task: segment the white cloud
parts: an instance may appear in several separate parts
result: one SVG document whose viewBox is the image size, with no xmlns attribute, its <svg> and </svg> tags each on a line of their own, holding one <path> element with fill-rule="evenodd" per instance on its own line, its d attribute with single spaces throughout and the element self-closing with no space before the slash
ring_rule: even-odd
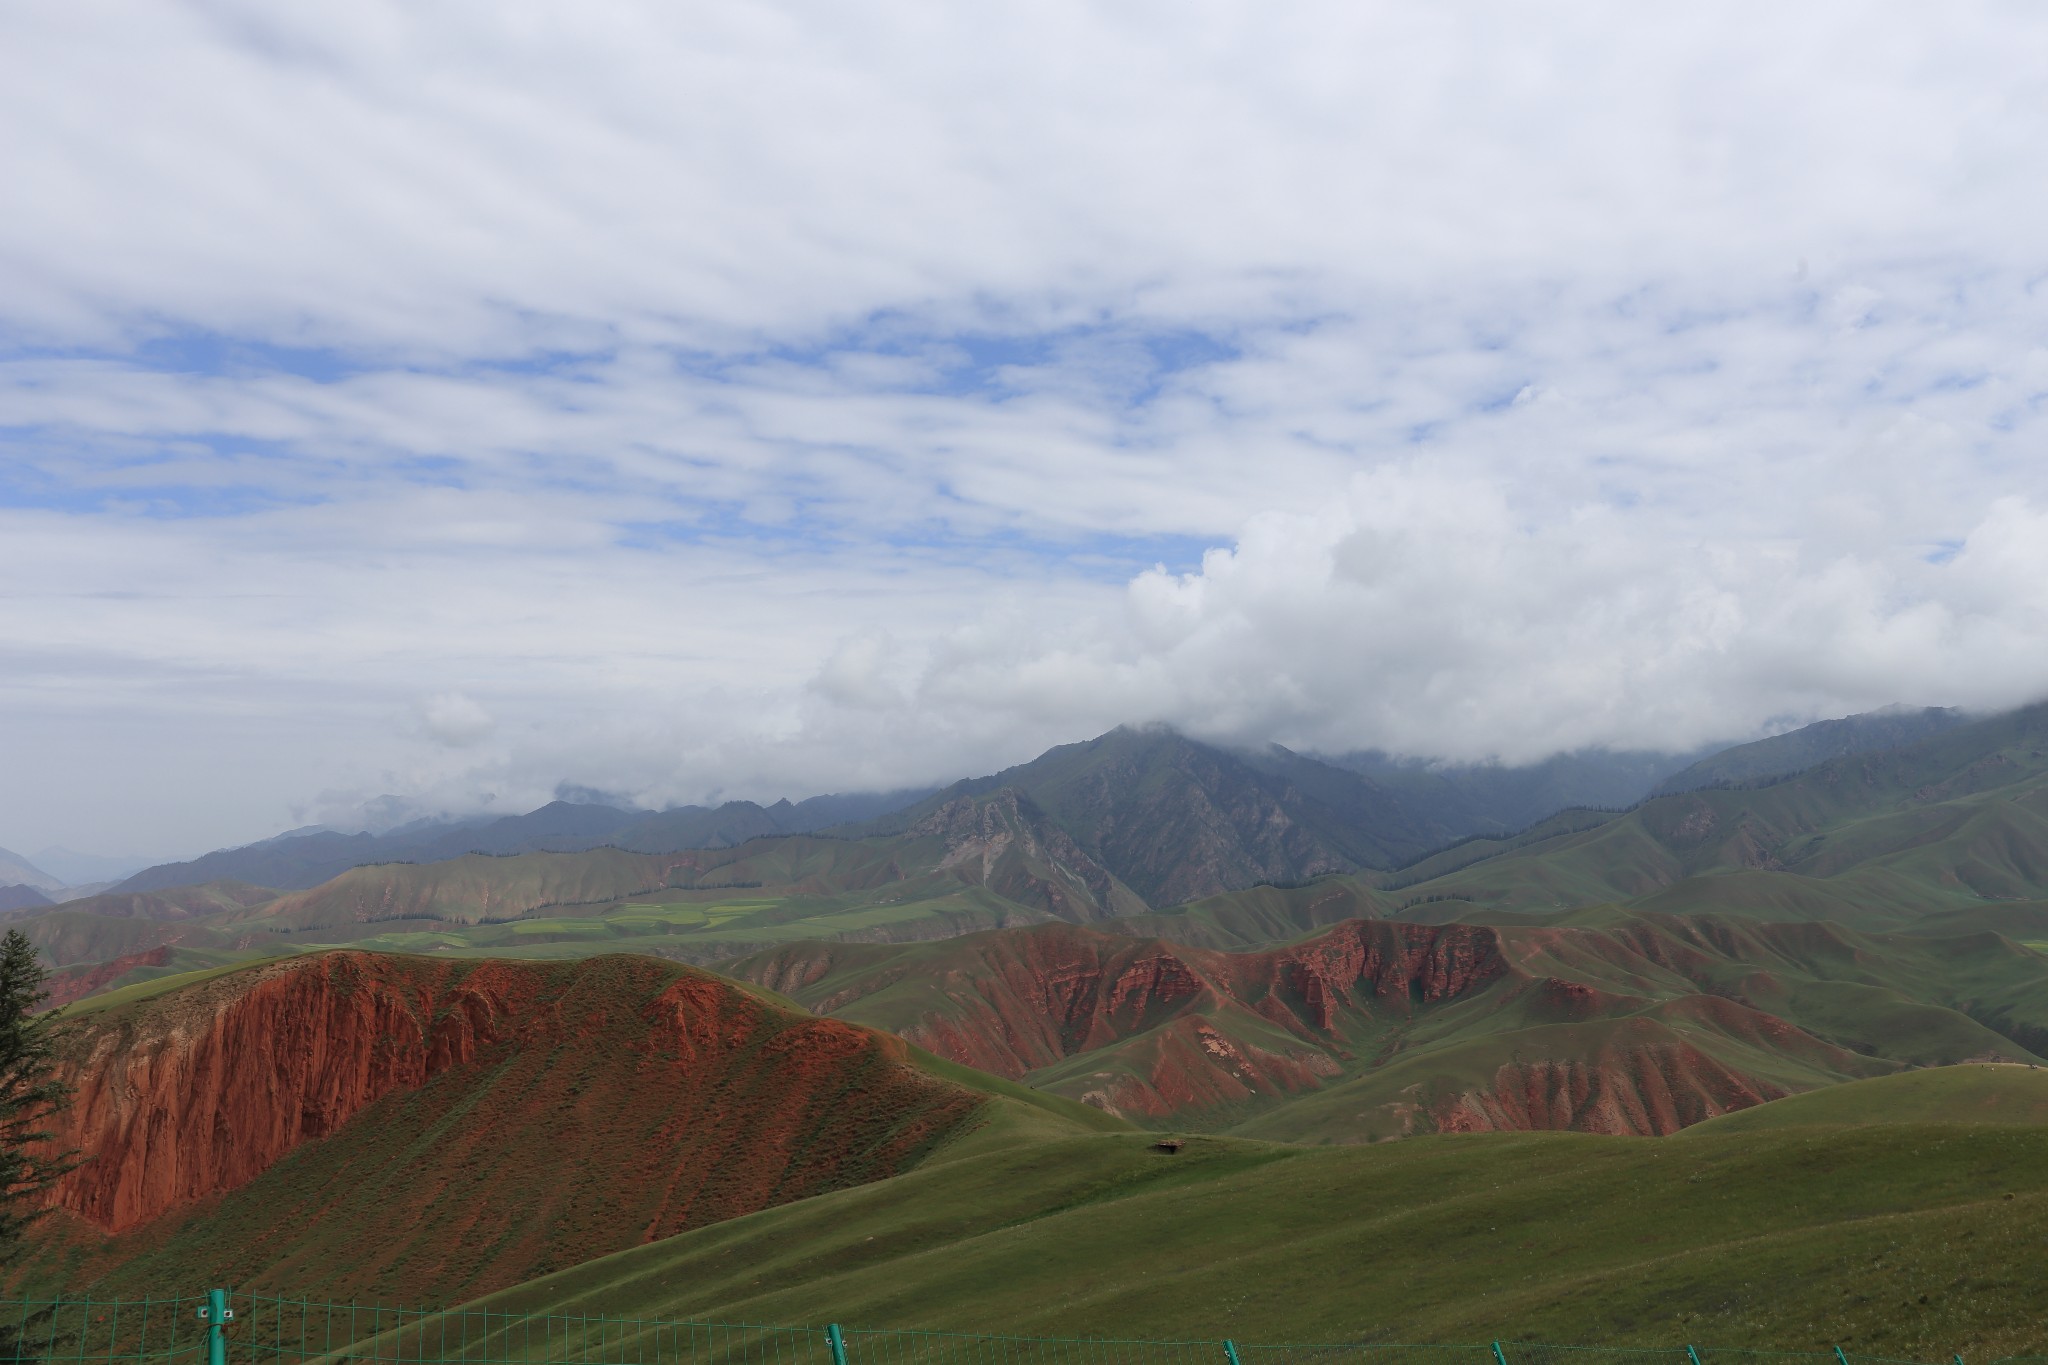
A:
<svg viewBox="0 0 2048 1365">
<path fill-rule="evenodd" d="M 1000 7 L 589 4 L 561 14 L 514 6 L 30 3 L 0 17 L 0 169 L 16 192 L 0 225 L 0 742 L 35 782 L 0 800 L 3 842 L 152 847 L 261 837 L 317 791 L 322 812 L 393 793 L 420 810 L 537 804 L 564 779 L 653 801 L 890 785 L 985 769 L 1126 719 L 1167 719 L 1216 736 L 1512 758 L 1588 742 L 1681 744 L 1893 700 L 2001 704 L 2048 688 L 2040 594 L 2048 315 L 2041 291 L 2048 14 L 2021 3 L 1734 5 L 1679 16 L 1630 6 L 1097 5 L 1070 0 Z"/>
<path fill-rule="evenodd" d="M 1992 505 L 1952 560 L 1936 566 L 1909 554 L 1751 540 L 1691 540 L 1663 518 L 1632 518 L 1595 506 L 1542 525 L 1523 522 L 1497 485 L 1447 483 L 1419 471 L 1390 471 L 1360 479 L 1324 514 L 1258 517 L 1234 550 L 1212 552 L 1196 574 L 1147 573 L 1131 584 L 1123 616 L 1102 618 L 1086 636 L 998 652 L 971 646 L 940 660 L 926 680 L 923 705 L 981 704 L 1029 714 L 1050 693 L 1092 700 L 1093 715 L 1165 719 L 1222 739 L 1279 740 L 1329 752 L 1370 745 L 1421 755 L 1529 761 L 1584 744 L 1678 748 L 1746 733 L 1768 718 L 1812 718 L 1899 701 L 2004 708 L 2048 694 L 2048 510 L 2009 498 Z"/>
<path fill-rule="evenodd" d="M 435 742 L 450 748 L 470 748 L 488 737 L 495 727 L 495 720 L 487 710 L 473 699 L 459 692 L 444 692 L 425 699 L 419 706 L 420 725 L 425 734 Z"/>
</svg>

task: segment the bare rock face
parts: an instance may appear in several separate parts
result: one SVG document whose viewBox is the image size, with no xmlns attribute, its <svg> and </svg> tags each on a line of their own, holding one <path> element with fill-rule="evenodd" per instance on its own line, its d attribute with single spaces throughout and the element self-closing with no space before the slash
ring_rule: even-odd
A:
<svg viewBox="0 0 2048 1365">
<path fill-rule="evenodd" d="M 435 1072 L 473 1059 L 478 1043 L 496 1041 L 498 1017 L 511 1005 L 500 982 L 465 983 L 440 1011 L 433 983 L 380 973 L 368 962 L 341 956 L 260 969 L 198 988 L 202 1000 L 177 1000 L 172 1010 L 145 1010 L 141 1019 L 85 1020 L 71 1031 L 65 1071 L 78 1096 L 57 1137 L 90 1158 L 56 1187 L 54 1202 L 110 1233 L 124 1232 L 181 1205 L 245 1185 L 299 1144 L 332 1133 L 363 1108 L 395 1090 L 417 1087 Z"/>
<path fill-rule="evenodd" d="M 1053 1091 L 1132 1119 L 1357 1141 L 1410 1132 L 1542 1129 L 1657 1135 L 1788 1093 L 1778 1076 L 1870 1076 L 1899 1065 L 1833 1044 L 1768 1011 L 1783 995 L 1764 965 L 1852 951 L 1832 926 L 1642 920 L 1618 927 L 1442 925 L 1363 919 L 1346 921 L 1300 942 L 1247 951 L 1211 950 L 1059 923 L 985 933 L 916 949 L 798 943 L 732 964 L 732 971 L 800 998 L 813 1009 L 890 1028 L 940 1056 Z M 1290 1103 L 1343 1086 L 1290 1121 Z"/>
<path fill-rule="evenodd" d="M 1665 1135 L 1715 1116 L 1789 1094 L 1780 1086 L 1739 1074 L 1701 1050 L 1649 1026 L 1633 1030 L 1641 1037 L 1615 1039 L 1584 1057 L 1508 1064 L 1498 1068 L 1489 1089 L 1441 1099 L 1432 1114 L 1439 1131 L 1557 1130 L 1622 1135 Z"/>
<path fill-rule="evenodd" d="M 945 841 L 946 851 L 938 867 L 1020 903 L 1036 906 L 1073 923 L 1143 912 L 1147 904 L 1086 852 L 1068 834 L 1016 790 L 1005 787 L 986 797 L 960 796 L 941 805 L 908 828 L 910 837 L 937 836 Z"/>
<path fill-rule="evenodd" d="M 339 951 L 255 967 L 73 1021 L 62 1034 L 62 1072 L 78 1093 L 56 1136 L 89 1158 L 51 1191 L 51 1203 L 113 1239 L 96 1252 L 103 1274 L 163 1243 L 162 1222 L 213 1274 L 252 1284 L 279 1274 L 339 1292 L 378 1292 L 402 1282 L 450 1301 L 704 1223 L 903 1170 L 977 1113 L 984 1097 L 916 1069 L 901 1041 L 844 1022 L 788 1012 L 713 976 L 648 958 L 614 957 L 567 963 L 432 960 Z M 236 1229 L 217 1246 L 206 1229 L 217 1216 Z"/>
</svg>

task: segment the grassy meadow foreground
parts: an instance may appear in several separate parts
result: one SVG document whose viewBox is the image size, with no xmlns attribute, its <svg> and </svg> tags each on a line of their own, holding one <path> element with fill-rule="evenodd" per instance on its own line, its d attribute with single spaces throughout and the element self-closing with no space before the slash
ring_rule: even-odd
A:
<svg viewBox="0 0 2048 1365">
<path fill-rule="evenodd" d="M 1177 1156 L 1156 1152 L 1148 1135 L 1060 1131 L 1052 1120 L 980 1131 L 895 1180 L 790 1204 L 575 1267 L 483 1299 L 475 1307 L 781 1322 L 813 1321 L 1024 1333 L 1233 1338 L 1251 1341 L 1490 1341 L 1825 1348 L 1925 1359 L 2029 1353 L 2048 1347 L 2048 1127 L 2048 1072 L 1958 1066 L 1786 1099 L 1661 1140 L 1544 1133 L 1428 1137 L 1366 1147 L 1311 1148 L 1196 1135 Z M 1911 1122 L 1884 1122 L 1898 1104 Z"/>
</svg>

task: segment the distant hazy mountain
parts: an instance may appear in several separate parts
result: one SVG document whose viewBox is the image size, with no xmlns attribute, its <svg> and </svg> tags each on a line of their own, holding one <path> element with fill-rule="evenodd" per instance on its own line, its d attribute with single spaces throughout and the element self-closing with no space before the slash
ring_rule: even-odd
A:
<svg viewBox="0 0 2048 1365">
<path fill-rule="evenodd" d="M 1784 734 L 1722 750 L 1663 779 L 1656 788 L 1659 794 L 1682 792 L 1718 785 L 1752 782 L 1801 772 L 1834 758 L 1906 747 L 1965 724 L 1968 718 L 1956 709 L 1892 707 L 1878 711 L 1818 722 Z"/>
<path fill-rule="evenodd" d="M 54 903 L 50 898 L 34 887 L 24 884 L 0 885 L 0 913 L 15 911 L 50 908 Z"/>
<path fill-rule="evenodd" d="M 1327 761 L 1273 746 L 1254 751 L 1225 750 L 1163 728 L 1121 727 L 1092 740 L 1053 748 L 1027 763 L 945 789 L 820 797 L 765 806 L 747 800 L 653 812 L 558 800 L 529 813 L 488 820 L 420 821 L 377 835 L 305 829 L 248 846 L 143 870 L 112 889 L 126 894 L 228 880 L 287 890 L 309 889 L 356 866 L 385 862 L 439 862 L 473 853 L 576 852 L 608 845 L 642 853 L 731 848 L 753 839 L 824 832 L 847 837 L 900 833 L 962 796 L 981 802 L 1008 788 L 1060 828 L 1102 873 L 1156 907 L 1268 882 L 1294 882 L 1329 873 L 1398 867 L 1464 837 L 1519 832 L 1567 807 L 1628 808 L 1656 792 L 1735 783 L 1801 770 L 1832 757 L 1898 747 L 1960 724 L 1954 711 L 1893 711 L 1828 722 L 1714 754 L 1578 751 L 1525 767 L 1426 765 L 1366 751 Z M 55 882 L 0 867 L 0 877 L 55 892 Z"/>
<path fill-rule="evenodd" d="M 112 884 L 151 865 L 151 859 L 136 857 L 111 857 L 81 852 L 58 846 L 41 848 L 33 857 L 36 865 L 71 889 L 96 883 Z"/>
<path fill-rule="evenodd" d="M 63 883 L 19 854 L 0 847 L 0 885 L 26 885 L 44 892 L 53 892 L 61 889 Z"/>
<path fill-rule="evenodd" d="M 318 828 L 295 831 L 250 845 L 147 868 L 110 889 L 119 893 L 135 893 L 228 880 L 287 890 L 311 888 L 351 868 L 379 862 L 435 862 L 477 852 L 503 855 L 537 851 L 575 852 L 611 844 L 643 853 L 727 847 L 764 835 L 806 833 L 851 819 L 864 819 L 911 804 L 929 794 L 928 788 L 898 792 L 820 796 L 796 803 L 781 801 L 767 807 L 743 800 L 712 808 L 693 806 L 652 813 L 558 800 L 527 814 L 491 819 L 416 821 L 384 834 L 345 834 Z"/>
<path fill-rule="evenodd" d="M 1713 747 L 1681 753 L 1588 750 L 1559 754 L 1536 764 L 1512 767 L 1498 764 L 1444 765 L 1421 760 L 1396 759 L 1375 750 L 1332 757 L 1326 761 L 1356 771 L 1402 794 L 1435 821 L 1462 834 L 1518 832 L 1565 808 L 1626 808 L 1645 798 L 1664 780 L 1717 750 Z"/>
</svg>

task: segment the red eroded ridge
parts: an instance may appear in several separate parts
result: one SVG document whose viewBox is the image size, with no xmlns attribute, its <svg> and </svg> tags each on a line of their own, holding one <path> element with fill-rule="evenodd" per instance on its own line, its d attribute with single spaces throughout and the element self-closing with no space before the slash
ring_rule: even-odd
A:
<svg viewBox="0 0 2048 1365">
<path fill-rule="evenodd" d="M 383 1220 L 430 1220 L 445 1201 L 451 1237 L 494 1237 L 505 1273 L 520 1273 L 519 1237 L 556 1254 L 590 1255 L 904 1168 L 978 1111 L 983 1097 L 913 1068 L 901 1041 L 853 1025 L 782 1011 L 713 976 L 646 958 L 614 957 L 567 963 L 438 960 L 337 952 L 253 968 L 74 1020 L 62 1034 L 62 1074 L 78 1088 L 56 1136 L 90 1158 L 55 1187 L 53 1203 L 114 1234 L 256 1182 L 287 1154 L 317 1149 L 326 1175 L 281 1188 L 278 1197 L 329 1209 L 339 1188 L 376 1185 L 407 1208 L 356 1212 L 367 1231 Z M 376 1125 L 360 1132 L 351 1122 L 382 1103 Z"/>
</svg>

